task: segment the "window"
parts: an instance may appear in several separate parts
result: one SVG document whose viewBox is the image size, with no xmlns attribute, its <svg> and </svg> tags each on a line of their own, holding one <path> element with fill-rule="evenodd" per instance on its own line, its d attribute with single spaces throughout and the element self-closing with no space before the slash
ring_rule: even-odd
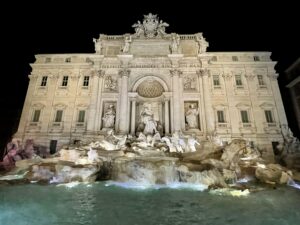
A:
<svg viewBox="0 0 300 225">
<path fill-rule="evenodd" d="M 238 61 L 238 57 L 236 56 L 232 56 L 232 61 Z"/>
<path fill-rule="evenodd" d="M 259 56 L 253 56 L 254 61 L 260 61 L 260 60 Z"/>
<path fill-rule="evenodd" d="M 249 123 L 248 111 L 244 110 L 243 111 L 242 109 L 241 114 L 242 123 Z"/>
<path fill-rule="evenodd" d="M 41 86 L 46 86 L 47 82 L 47 78 L 49 78 L 47 76 L 43 76 L 42 79 L 40 87 Z"/>
<path fill-rule="evenodd" d="M 218 124 L 219 123 L 225 123 L 224 112 L 225 111 L 217 111 Z"/>
<path fill-rule="evenodd" d="M 241 75 L 235 75 L 236 86 L 242 86 L 243 85 L 242 82 Z"/>
<path fill-rule="evenodd" d="M 51 58 L 46 57 L 48 58 L 45 59 L 45 63 L 50 63 L 51 62 Z"/>
<path fill-rule="evenodd" d="M 89 76 L 84 76 L 83 85 L 84 86 L 86 87 L 89 86 Z"/>
<path fill-rule="evenodd" d="M 35 110 L 33 115 L 32 122 L 39 122 L 39 121 L 41 110 Z"/>
<path fill-rule="evenodd" d="M 220 86 L 220 84 L 219 75 L 213 75 L 213 85 L 216 86 Z"/>
<path fill-rule="evenodd" d="M 66 57 L 65 62 L 70 63 L 71 62 L 71 58 L 69 58 L 71 57 L 67 58 Z"/>
<path fill-rule="evenodd" d="M 68 76 L 63 76 L 62 85 L 63 86 L 67 86 L 68 84 Z"/>
<path fill-rule="evenodd" d="M 265 84 L 264 80 L 262 75 L 257 75 L 258 83 L 260 86 L 264 86 Z"/>
<path fill-rule="evenodd" d="M 56 111 L 55 122 L 62 122 L 62 118 L 63 110 L 58 110 Z"/>
<path fill-rule="evenodd" d="M 265 115 L 267 123 L 274 123 L 274 121 L 271 110 L 265 110 Z"/>
<path fill-rule="evenodd" d="M 84 110 L 80 110 L 78 116 L 78 122 L 82 123 L 83 121 L 84 123 L 85 117 L 85 111 Z"/>
</svg>

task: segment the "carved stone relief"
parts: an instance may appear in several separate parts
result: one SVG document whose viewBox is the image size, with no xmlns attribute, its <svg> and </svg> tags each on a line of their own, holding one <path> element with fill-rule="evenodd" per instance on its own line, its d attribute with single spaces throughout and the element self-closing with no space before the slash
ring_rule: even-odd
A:
<svg viewBox="0 0 300 225">
<path fill-rule="evenodd" d="M 195 76 L 185 76 L 183 79 L 183 85 L 184 91 L 196 91 L 197 80 Z"/>
<path fill-rule="evenodd" d="M 106 76 L 104 84 L 104 87 L 106 91 L 113 91 L 113 92 L 117 91 L 118 86 L 117 79 L 112 77 L 113 76 L 107 75 L 109 76 Z"/>
</svg>

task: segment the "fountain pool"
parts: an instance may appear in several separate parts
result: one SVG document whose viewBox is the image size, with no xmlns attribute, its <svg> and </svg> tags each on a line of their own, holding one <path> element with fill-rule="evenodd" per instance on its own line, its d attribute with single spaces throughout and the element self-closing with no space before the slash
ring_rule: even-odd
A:
<svg viewBox="0 0 300 225">
<path fill-rule="evenodd" d="M 82 224 L 89 225 L 128 225 L 146 225 L 150 224 L 163 225 L 177 225 L 181 224 L 188 225 L 196 224 L 207 225 L 241 224 L 246 225 L 254 225 L 258 224 L 269 225 L 291 225 L 298 224 L 300 220 L 300 212 L 299 208 L 300 198 L 300 191 L 292 187 L 280 187 L 275 190 L 268 189 L 263 191 L 252 193 L 246 197 L 237 197 L 212 194 L 208 191 L 201 191 L 184 186 L 178 189 L 168 188 L 133 189 L 100 182 L 91 184 L 80 184 L 72 187 L 51 185 L 40 185 L 34 184 L 7 186 L 0 186 L 0 224 L 7 225 L 78 225 Z"/>
</svg>

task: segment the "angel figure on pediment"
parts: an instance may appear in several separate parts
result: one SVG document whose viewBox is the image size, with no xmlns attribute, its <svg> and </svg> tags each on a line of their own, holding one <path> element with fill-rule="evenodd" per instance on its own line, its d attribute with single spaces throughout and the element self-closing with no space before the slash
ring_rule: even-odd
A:
<svg viewBox="0 0 300 225">
<path fill-rule="evenodd" d="M 135 28 L 135 34 L 138 38 L 139 37 L 143 34 L 144 34 L 144 28 L 140 21 L 139 21 L 131 26 L 134 28 Z"/>
</svg>

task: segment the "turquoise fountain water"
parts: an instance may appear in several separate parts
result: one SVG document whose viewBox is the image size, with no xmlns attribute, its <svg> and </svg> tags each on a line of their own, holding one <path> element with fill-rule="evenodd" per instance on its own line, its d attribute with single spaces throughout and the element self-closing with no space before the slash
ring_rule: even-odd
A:
<svg viewBox="0 0 300 225">
<path fill-rule="evenodd" d="M 80 184 L 71 188 L 64 186 L 46 185 L 28 185 L 0 186 L 0 225 L 78 225 L 82 224 L 89 225 L 141 225 L 153 224 L 158 225 L 177 225 L 182 224 L 187 225 L 198 224 L 205 225 L 232 224 L 255 225 L 259 224 L 268 225 L 292 225 L 299 224 L 300 216 L 299 204 L 300 200 L 300 191 L 291 187 L 280 187 L 275 190 L 268 190 L 252 193 L 246 197 L 239 197 L 216 195 L 206 191 L 201 191 L 184 187 L 178 189 L 164 188 L 135 189 L 126 188 L 104 183 Z"/>
</svg>

